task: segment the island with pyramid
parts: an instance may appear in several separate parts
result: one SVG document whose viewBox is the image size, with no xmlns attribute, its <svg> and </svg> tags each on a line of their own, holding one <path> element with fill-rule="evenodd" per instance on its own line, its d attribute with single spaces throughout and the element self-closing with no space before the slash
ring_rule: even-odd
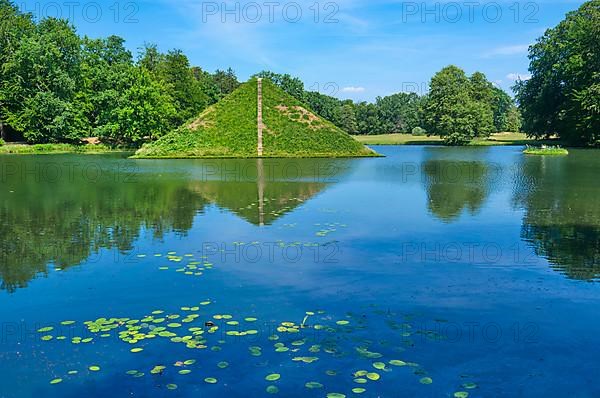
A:
<svg viewBox="0 0 600 398">
<path fill-rule="evenodd" d="M 217 103 L 203 111 L 199 116 L 185 125 L 151 143 L 145 145 L 132 157 L 139 158 L 291 158 L 368 157 L 381 156 L 354 139 L 343 130 L 312 112 L 303 104 L 267 79 L 253 78 Z"/>
</svg>

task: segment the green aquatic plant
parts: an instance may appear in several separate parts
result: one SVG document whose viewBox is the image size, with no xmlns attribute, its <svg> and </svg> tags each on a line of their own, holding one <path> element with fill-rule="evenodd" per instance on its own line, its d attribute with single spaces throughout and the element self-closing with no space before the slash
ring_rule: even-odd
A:
<svg viewBox="0 0 600 398">
<path fill-rule="evenodd" d="M 523 152 L 524 154 L 529 155 L 568 155 L 570 152 L 566 149 L 559 146 L 549 146 L 543 145 L 539 147 L 529 146 L 529 144 Z"/>
<path fill-rule="evenodd" d="M 180 311 L 156 309 L 136 318 L 122 317 L 107 317 L 81 322 L 93 336 L 98 335 L 118 336 L 123 343 L 130 344 L 144 342 L 144 346 L 136 345 L 129 350 L 132 354 L 140 353 L 158 340 L 174 344 L 180 344 L 198 354 L 204 350 L 219 352 L 231 338 L 246 339 L 255 334 L 258 341 L 271 342 L 265 346 L 255 345 L 248 346 L 248 351 L 251 356 L 261 357 L 267 349 L 272 353 L 278 353 L 274 364 L 297 363 L 304 369 L 319 369 L 313 364 L 321 361 L 328 365 L 341 365 L 340 359 L 352 355 L 364 361 L 363 369 L 354 371 L 348 381 L 354 383 L 352 394 L 366 393 L 368 384 L 385 382 L 388 374 L 403 367 L 412 368 L 414 373 L 422 377 L 419 381 L 423 384 L 431 384 L 432 380 L 418 364 L 397 359 L 385 358 L 388 352 L 384 344 L 357 337 L 365 328 L 362 318 L 352 313 L 346 313 L 346 319 L 338 320 L 322 311 L 307 311 L 301 324 L 288 321 L 276 323 L 279 335 L 261 335 L 257 329 L 243 330 L 230 330 L 240 328 L 240 323 L 234 319 L 258 319 L 258 317 L 245 317 L 238 314 L 214 313 L 205 310 L 210 301 L 177 307 Z M 172 367 L 161 364 L 149 367 L 147 372 L 155 377 L 178 375 L 183 376 L 195 373 L 194 367 L 198 359 L 174 360 Z M 279 393 L 279 387 L 272 385 L 282 379 L 281 373 L 269 373 L 263 379 L 271 384 L 265 388 L 272 394 Z M 325 371 L 325 375 L 341 380 L 348 377 L 348 373 L 331 368 Z M 359 341 L 361 345 L 348 352 L 348 347 L 342 346 L 343 341 Z M 309 389 L 323 388 L 323 384 L 310 380 L 303 385 Z M 125 373 L 134 378 L 142 378 L 146 373 L 131 369 Z M 75 344 L 91 341 L 94 337 L 73 337 L 71 341 Z M 326 336 L 319 336 L 319 341 L 310 333 L 302 334 L 310 330 L 318 330 Z M 310 327 L 307 321 L 311 317 L 319 317 L 319 324 Z M 221 369 L 230 367 L 230 363 L 222 360 L 215 365 Z M 216 378 L 206 376 L 205 383 L 214 385 L 218 382 Z M 101 371 L 97 364 L 87 367 L 92 372 Z M 464 383 L 463 389 L 476 388 L 475 384 Z M 61 344 L 55 338 L 43 344 Z M 396 323 L 388 322 L 388 326 L 393 329 Z M 68 323 L 69 328 L 79 322 Z M 342 393 L 330 392 L 329 396 Z M 387 317 L 388 313 L 384 312 L 380 315 Z M 378 372 L 367 370 L 375 368 Z"/>
<path fill-rule="evenodd" d="M 281 377 L 281 375 L 276 373 L 272 373 L 274 374 L 270 374 L 265 377 L 265 380 L 270 381 L 276 381 L 280 379 Z"/>
</svg>

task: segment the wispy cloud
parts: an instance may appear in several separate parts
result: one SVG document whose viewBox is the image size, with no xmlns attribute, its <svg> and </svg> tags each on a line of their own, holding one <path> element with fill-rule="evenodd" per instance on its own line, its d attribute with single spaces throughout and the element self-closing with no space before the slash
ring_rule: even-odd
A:
<svg viewBox="0 0 600 398">
<path fill-rule="evenodd" d="M 347 86 L 349 87 L 345 87 L 340 91 L 347 93 L 361 93 L 365 92 L 366 89 L 363 87 L 357 86 L 359 87 L 353 86 Z"/>
<path fill-rule="evenodd" d="M 518 44 L 520 45 L 503 46 L 492 49 L 484 54 L 484 57 L 507 56 L 527 54 L 529 46 L 528 44 Z"/>
<path fill-rule="evenodd" d="M 513 73 L 509 73 L 506 77 L 508 80 L 512 81 L 516 81 L 520 80 L 523 81 L 531 79 L 531 74 L 526 73 L 526 74 Z"/>
</svg>

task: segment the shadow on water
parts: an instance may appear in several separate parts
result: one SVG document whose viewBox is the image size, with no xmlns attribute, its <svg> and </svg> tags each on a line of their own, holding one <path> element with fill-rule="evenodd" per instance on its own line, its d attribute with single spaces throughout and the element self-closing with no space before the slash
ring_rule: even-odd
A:
<svg viewBox="0 0 600 398">
<path fill-rule="evenodd" d="M 598 173 L 600 169 L 600 161 L 596 151 L 572 150 L 568 157 L 525 157 L 516 169 L 521 173 L 515 186 L 514 203 L 525 210 L 521 235 L 523 240 L 532 245 L 537 255 L 547 258 L 554 268 L 571 279 L 596 281 L 600 276 L 600 184 L 598 184 Z"/>
<path fill-rule="evenodd" d="M 150 231 L 155 239 L 162 239 L 166 233 L 186 234 L 192 228 L 195 216 L 204 212 L 207 206 L 216 205 L 257 226 L 269 225 L 337 181 L 347 170 L 347 161 L 257 160 L 239 160 L 136 162 L 112 156 L 94 157 L 60 156 L 46 157 L 19 156 L 0 158 L 0 237 L 0 268 L 1 288 L 10 292 L 22 287 L 39 274 L 46 274 L 49 263 L 62 270 L 83 263 L 102 249 L 115 249 L 122 253 L 129 253 L 144 230 Z"/>
</svg>

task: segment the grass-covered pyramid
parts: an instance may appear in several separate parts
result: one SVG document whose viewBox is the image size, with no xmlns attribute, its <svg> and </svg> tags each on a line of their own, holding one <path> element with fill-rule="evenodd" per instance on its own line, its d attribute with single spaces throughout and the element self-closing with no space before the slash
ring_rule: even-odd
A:
<svg viewBox="0 0 600 398">
<path fill-rule="evenodd" d="M 144 145 L 136 154 L 136 158 L 199 158 L 222 157 L 258 157 L 258 121 L 258 80 L 253 78 L 216 104 L 208 108 L 192 121 L 152 143 Z M 266 78 L 262 82 L 263 144 L 263 157 L 350 157 L 377 156 L 374 152 L 363 145 L 339 128 L 308 110 L 303 104 L 279 88 Z"/>
</svg>

